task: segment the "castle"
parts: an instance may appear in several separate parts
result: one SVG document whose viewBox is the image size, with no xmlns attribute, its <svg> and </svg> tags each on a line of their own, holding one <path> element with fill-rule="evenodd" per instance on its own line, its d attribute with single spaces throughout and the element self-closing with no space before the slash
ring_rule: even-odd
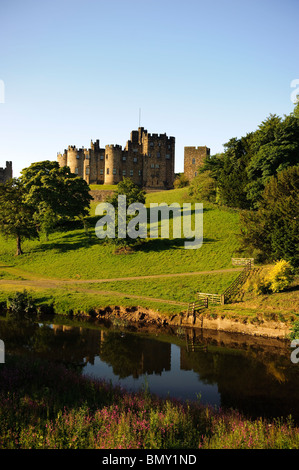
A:
<svg viewBox="0 0 299 470">
<path fill-rule="evenodd" d="M 107 145 L 101 149 L 99 140 L 91 141 L 89 149 L 82 148 L 78 149 L 74 146 L 70 146 L 61 153 L 56 154 L 60 166 L 68 166 L 72 172 L 83 178 L 89 184 L 116 185 L 125 177 L 129 177 L 135 184 L 148 189 L 173 189 L 175 174 L 174 170 L 175 162 L 175 137 L 169 137 L 165 134 L 150 134 L 142 126 L 132 132 L 124 149 L 119 145 Z M 205 158 L 210 155 L 210 149 L 205 146 L 200 147 L 184 147 L 184 173 L 190 182 L 198 173 L 199 167 L 203 165 Z"/>
<path fill-rule="evenodd" d="M 203 165 L 204 161 L 210 154 L 210 149 L 205 146 L 198 147 L 184 147 L 184 173 L 188 180 L 190 181 L 198 175 L 198 171 L 199 167 Z"/>
<path fill-rule="evenodd" d="M 4 184 L 7 181 L 13 177 L 12 168 L 12 162 L 10 161 L 6 161 L 6 167 L 4 168 L 0 167 L 0 184 Z"/>
<path fill-rule="evenodd" d="M 144 188 L 159 189 L 173 189 L 174 177 L 175 147 L 175 137 L 169 137 L 165 134 L 149 134 L 142 126 L 131 132 L 130 137 L 124 149 L 119 145 L 107 145 L 101 149 L 99 140 L 91 141 L 89 149 L 82 148 L 78 149 L 74 146 L 70 146 L 61 153 L 56 154 L 60 166 L 68 166 L 72 172 L 80 176 L 89 184 L 95 184 L 114 185 L 119 183 L 124 177 L 128 177 L 136 184 Z"/>
</svg>

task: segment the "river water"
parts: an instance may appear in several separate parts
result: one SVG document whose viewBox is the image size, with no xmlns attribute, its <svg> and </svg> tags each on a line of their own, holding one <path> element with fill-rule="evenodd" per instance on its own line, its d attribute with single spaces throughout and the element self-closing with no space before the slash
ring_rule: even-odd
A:
<svg viewBox="0 0 299 470">
<path fill-rule="evenodd" d="M 5 343 L 5 354 L 17 354 L 32 357 L 39 357 L 77 367 L 82 374 L 97 378 L 105 379 L 133 391 L 146 387 L 151 392 L 164 397 L 168 396 L 186 400 L 196 400 L 200 399 L 202 403 L 214 406 L 236 408 L 250 416 L 285 417 L 291 415 L 295 421 L 299 422 L 298 392 L 299 388 L 299 365 L 291 361 L 290 341 L 264 339 L 236 334 L 230 334 L 190 328 L 186 329 L 165 327 L 157 329 L 136 328 L 128 325 L 116 325 L 94 321 L 79 321 L 57 316 L 48 321 L 38 322 L 15 322 L 0 318 L 0 337 Z"/>
</svg>

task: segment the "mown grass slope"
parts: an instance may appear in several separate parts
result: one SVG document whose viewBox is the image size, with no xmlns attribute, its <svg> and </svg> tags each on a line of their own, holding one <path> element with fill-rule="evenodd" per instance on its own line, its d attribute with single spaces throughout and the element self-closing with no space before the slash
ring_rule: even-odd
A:
<svg viewBox="0 0 299 470">
<path fill-rule="evenodd" d="M 40 240 L 24 241 L 23 248 L 24 252 L 23 256 L 15 256 L 15 240 L 0 238 L 0 255 L 1 287 L 3 291 L 21 288 L 17 283 L 12 288 L 11 284 L 4 284 L 5 280 L 37 279 L 31 289 L 41 292 L 42 288 L 37 281 L 41 278 L 61 280 L 61 285 L 54 291 L 59 298 L 72 298 L 78 306 L 83 298 L 82 285 L 75 295 L 74 288 L 63 286 L 63 280 L 73 280 L 75 285 L 75 280 L 111 280 L 111 282 L 84 286 L 90 289 L 88 296 L 89 300 L 82 303 L 89 305 L 94 296 L 93 303 L 101 301 L 107 305 L 115 300 L 115 304 L 131 304 L 146 305 L 142 301 L 142 297 L 188 302 L 193 300 L 197 291 L 222 293 L 238 273 L 211 274 L 214 271 L 231 268 L 231 257 L 236 255 L 238 247 L 239 215 L 238 211 L 221 208 L 208 204 L 204 204 L 203 226 L 203 246 L 198 249 L 185 249 L 184 239 L 146 239 L 130 254 L 116 254 L 114 245 L 98 239 L 95 234 L 95 225 L 97 218 L 93 216 L 97 204 L 93 201 L 87 230 L 74 224 L 66 231 L 58 231 L 52 234 L 47 242 L 42 234 Z M 186 189 L 147 193 L 146 206 L 153 202 L 170 204 L 174 202 L 181 204 L 188 202 Z M 183 273 L 193 273 L 195 275 L 141 280 L 114 281 L 119 278 Z M 125 297 L 129 294 L 140 296 L 140 302 Z M 118 293 L 114 299 L 113 292 Z M 94 291 L 98 289 L 98 297 Z"/>
</svg>

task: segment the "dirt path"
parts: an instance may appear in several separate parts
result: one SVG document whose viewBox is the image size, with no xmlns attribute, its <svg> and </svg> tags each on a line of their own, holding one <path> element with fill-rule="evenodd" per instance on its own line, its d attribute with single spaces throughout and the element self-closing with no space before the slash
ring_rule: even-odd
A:
<svg viewBox="0 0 299 470">
<path fill-rule="evenodd" d="M 115 291 L 97 290 L 80 288 L 79 285 L 85 284 L 126 281 L 175 277 L 181 277 L 198 275 L 215 274 L 240 271 L 244 268 L 232 268 L 217 270 L 180 273 L 174 273 L 151 275 L 114 278 L 100 279 L 65 279 L 41 278 L 32 273 L 28 273 L 17 268 L 6 266 L 0 266 L 0 270 L 22 278 L 23 279 L 0 279 L 0 286 L 21 286 L 25 288 L 35 287 L 33 288 L 49 289 L 62 288 L 66 286 L 79 292 L 89 294 L 95 294 L 109 296 L 123 297 L 144 300 L 183 306 L 187 307 L 187 302 L 182 302 L 131 294 Z"/>
<path fill-rule="evenodd" d="M 29 281 L 32 282 L 53 283 L 62 285 L 69 284 L 99 283 L 109 282 L 126 281 L 148 279 L 164 278 L 173 277 L 201 275 L 213 274 L 217 274 L 242 271 L 243 267 L 230 268 L 217 270 L 201 271 L 178 273 L 171 273 L 151 275 L 136 276 L 120 277 L 116 278 L 94 279 L 64 279 L 44 278 L 13 267 L 5 266 L 0 266 L 0 270 L 5 271 L 14 275 L 22 277 L 23 278 L 19 280 L 11 279 L 1 279 L 0 283 L 6 284 L 9 283 L 13 284 L 20 283 L 24 282 L 25 283 Z"/>
</svg>

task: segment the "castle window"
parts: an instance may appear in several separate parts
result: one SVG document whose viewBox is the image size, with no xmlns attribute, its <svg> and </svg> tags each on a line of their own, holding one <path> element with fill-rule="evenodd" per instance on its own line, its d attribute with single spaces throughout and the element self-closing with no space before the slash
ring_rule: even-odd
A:
<svg viewBox="0 0 299 470">
<path fill-rule="evenodd" d="M 100 175 L 103 175 L 103 169 L 100 169 Z"/>
<path fill-rule="evenodd" d="M 151 164 L 151 168 L 155 168 L 155 165 L 153 164 Z"/>
<path fill-rule="evenodd" d="M 155 167 L 158 168 L 161 166 L 158 164 L 156 164 Z"/>
<path fill-rule="evenodd" d="M 109 169 L 108 167 L 106 171 L 107 175 L 109 175 Z"/>
<path fill-rule="evenodd" d="M 139 170 L 138 173 L 139 176 L 143 175 L 142 174 L 141 170 Z"/>
<path fill-rule="evenodd" d="M 76 157 L 78 159 L 80 159 L 80 155 L 78 153 Z"/>
<path fill-rule="evenodd" d="M 79 172 L 79 170 L 77 166 L 75 169 L 75 174 L 78 174 Z"/>
<path fill-rule="evenodd" d="M 137 159 L 138 158 L 134 157 L 133 162 L 136 163 L 137 163 Z"/>
<path fill-rule="evenodd" d="M 137 153 L 138 151 L 139 150 L 134 148 L 133 151 L 133 153 Z"/>
<path fill-rule="evenodd" d="M 197 176 L 197 172 L 195 172 L 195 178 Z"/>
<path fill-rule="evenodd" d="M 157 152 L 157 158 L 160 158 L 161 156 L 160 152 Z"/>
<path fill-rule="evenodd" d="M 126 156 L 123 156 L 122 159 L 124 161 L 126 161 Z"/>
<path fill-rule="evenodd" d="M 133 170 L 130 170 L 130 176 L 133 176 Z"/>
<path fill-rule="evenodd" d="M 103 160 L 104 158 L 104 156 L 102 155 L 100 155 L 100 160 Z"/>
<path fill-rule="evenodd" d="M 114 167 L 113 171 L 113 175 L 116 175 L 116 169 Z"/>
<path fill-rule="evenodd" d="M 192 159 L 192 164 L 195 164 L 195 158 Z"/>
<path fill-rule="evenodd" d="M 126 176 L 126 170 L 123 170 L 123 176 Z"/>
<path fill-rule="evenodd" d="M 149 152 L 148 157 L 151 157 L 151 153 L 150 154 Z"/>
<path fill-rule="evenodd" d="M 154 145 L 154 143 L 152 142 L 150 142 L 150 147 L 153 147 Z"/>
<path fill-rule="evenodd" d="M 166 154 L 166 159 L 170 159 L 170 154 Z"/>
<path fill-rule="evenodd" d="M 85 158 L 88 160 L 89 158 L 90 160 L 90 158 L 89 154 L 86 154 Z"/>
<path fill-rule="evenodd" d="M 90 173 L 90 168 L 88 167 L 86 167 L 86 175 L 89 175 Z"/>
</svg>

